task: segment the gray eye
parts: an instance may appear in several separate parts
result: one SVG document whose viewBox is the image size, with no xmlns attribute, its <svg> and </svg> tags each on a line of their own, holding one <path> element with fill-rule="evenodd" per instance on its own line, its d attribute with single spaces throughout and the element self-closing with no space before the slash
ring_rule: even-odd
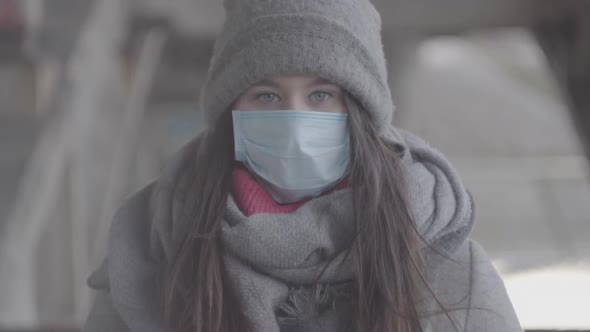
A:
<svg viewBox="0 0 590 332">
<path fill-rule="evenodd" d="M 279 96 L 273 93 L 262 93 L 258 95 L 257 95 L 256 99 L 264 103 L 271 103 L 280 100 Z"/>
<path fill-rule="evenodd" d="M 331 97 L 332 97 L 332 94 L 328 92 L 324 91 L 317 91 L 313 93 L 312 93 L 310 97 L 311 100 L 315 102 L 321 102 L 325 101 Z"/>
</svg>

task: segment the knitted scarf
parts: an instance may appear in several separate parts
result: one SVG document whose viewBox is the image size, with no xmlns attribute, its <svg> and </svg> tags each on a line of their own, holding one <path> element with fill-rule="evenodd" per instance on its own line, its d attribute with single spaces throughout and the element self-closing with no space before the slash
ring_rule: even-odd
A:
<svg viewBox="0 0 590 332">
<path fill-rule="evenodd" d="M 346 188 L 311 200 L 290 213 L 260 213 L 247 216 L 230 196 L 222 230 L 222 240 L 225 251 L 224 262 L 232 288 L 237 290 L 243 310 L 252 323 L 255 331 L 278 332 L 290 327 L 300 331 L 342 331 L 351 326 L 350 315 L 351 282 L 354 277 L 352 258 L 346 250 L 351 243 L 354 233 L 352 189 Z M 463 241 L 471 226 L 472 215 L 470 198 L 446 159 L 415 136 L 405 135 L 410 153 L 403 156 L 402 161 L 406 173 L 411 205 L 420 234 L 439 249 L 452 252 L 455 247 Z M 314 283 L 321 271 L 320 286 L 313 294 L 308 286 Z"/>
</svg>

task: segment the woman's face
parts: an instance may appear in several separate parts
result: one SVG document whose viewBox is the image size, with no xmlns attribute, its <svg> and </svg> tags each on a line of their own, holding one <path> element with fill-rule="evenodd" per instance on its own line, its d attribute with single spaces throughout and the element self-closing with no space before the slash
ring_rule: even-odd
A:
<svg viewBox="0 0 590 332">
<path fill-rule="evenodd" d="M 347 113 L 344 101 L 344 91 L 339 86 L 319 77 L 314 75 L 296 74 L 280 75 L 270 77 L 251 86 L 243 92 L 233 105 L 233 110 L 246 111 L 283 110 L 299 110 L 338 113 Z"/>
</svg>

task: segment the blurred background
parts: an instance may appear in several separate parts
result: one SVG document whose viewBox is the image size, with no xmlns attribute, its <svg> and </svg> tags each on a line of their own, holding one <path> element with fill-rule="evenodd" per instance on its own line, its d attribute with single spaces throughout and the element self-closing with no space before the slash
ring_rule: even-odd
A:
<svg viewBox="0 0 590 332">
<path fill-rule="evenodd" d="M 0 331 L 76 331 L 84 321 L 93 297 L 84 280 L 104 256 L 110 219 L 123 198 L 153 180 L 169 157 L 203 128 L 198 105 L 198 93 L 206 74 L 214 39 L 224 19 L 221 0 L 0 0 Z M 590 330 L 590 189 L 588 160 L 590 143 L 590 1 L 548 0 L 373 0 L 383 17 L 383 35 L 397 111 L 395 123 L 420 135 L 451 158 L 476 200 L 478 218 L 474 237 L 484 245 L 504 279 L 522 325 L 529 330 Z"/>
</svg>

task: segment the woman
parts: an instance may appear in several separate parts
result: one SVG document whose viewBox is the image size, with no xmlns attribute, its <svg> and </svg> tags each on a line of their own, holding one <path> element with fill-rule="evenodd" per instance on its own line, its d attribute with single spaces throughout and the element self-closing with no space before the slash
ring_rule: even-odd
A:
<svg viewBox="0 0 590 332">
<path fill-rule="evenodd" d="M 227 21 L 217 41 L 201 101 L 211 127 L 185 147 L 158 180 L 129 199 L 118 212 L 112 225 L 108 257 L 102 267 L 89 278 L 89 285 L 97 290 L 96 300 L 84 331 L 397 331 L 522 331 L 501 280 L 481 248 L 467 237 L 473 225 L 472 200 L 446 159 L 422 140 L 392 127 L 393 108 L 380 36 L 380 16 L 368 0 L 226 0 Z"/>
</svg>

